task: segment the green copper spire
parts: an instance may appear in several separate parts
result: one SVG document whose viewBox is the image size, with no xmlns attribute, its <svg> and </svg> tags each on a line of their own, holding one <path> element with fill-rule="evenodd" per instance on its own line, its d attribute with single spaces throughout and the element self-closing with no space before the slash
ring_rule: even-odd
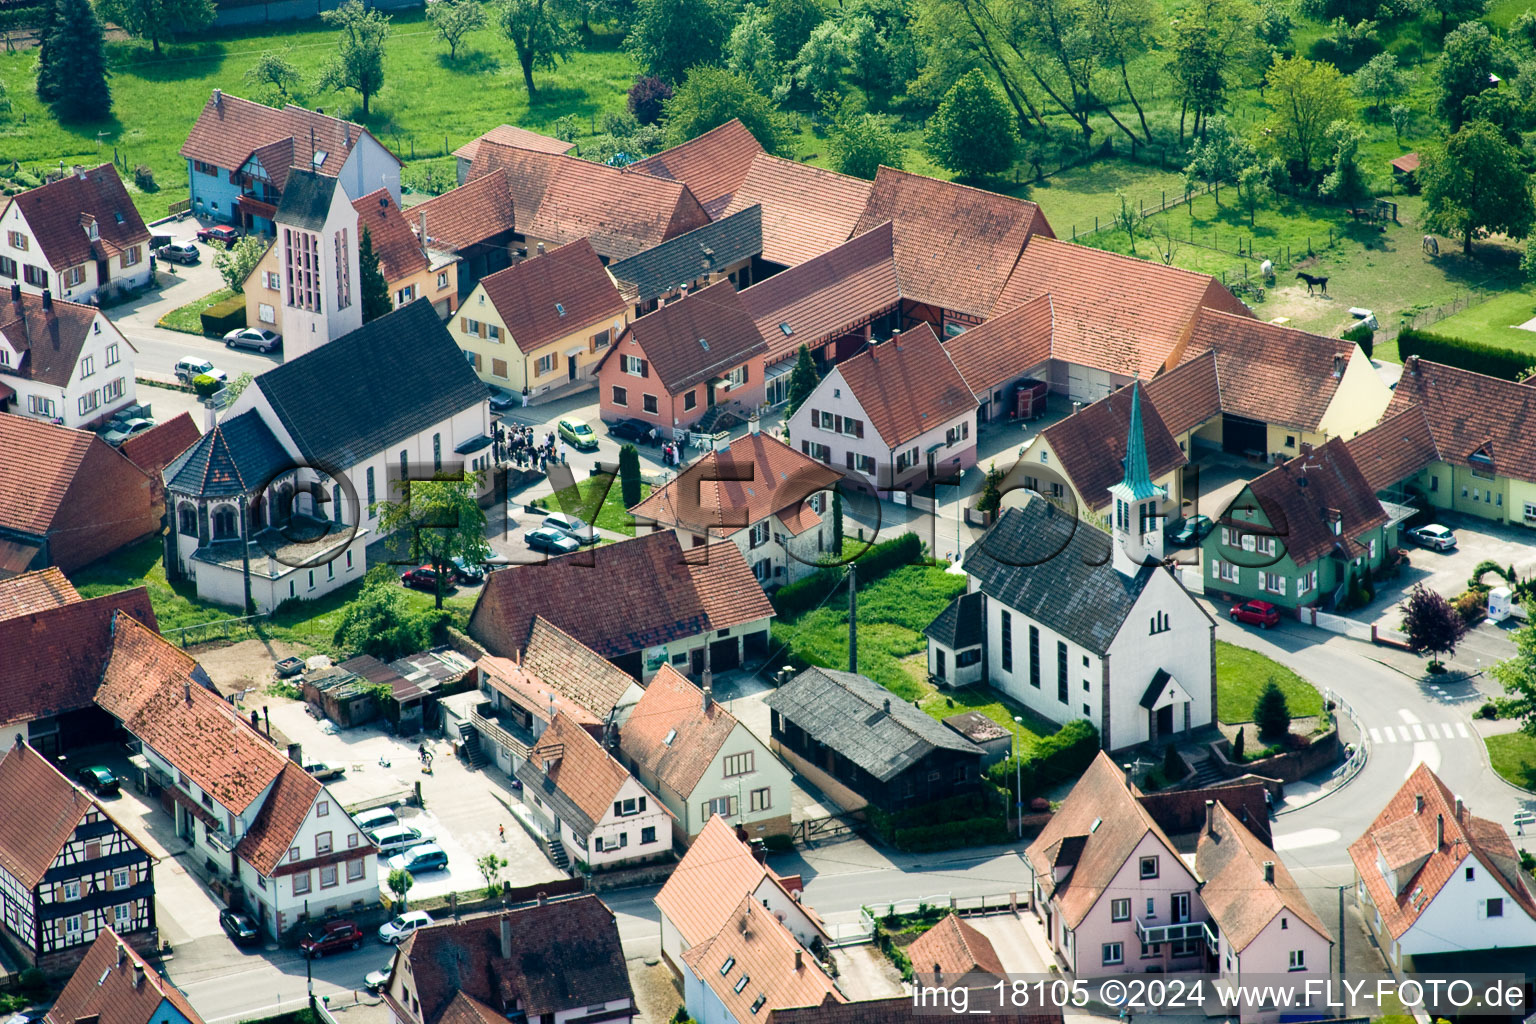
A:
<svg viewBox="0 0 1536 1024">
<path fill-rule="evenodd" d="M 1140 501 L 1162 494 L 1161 489 L 1155 486 L 1151 479 L 1140 408 L 1140 382 L 1133 382 L 1127 442 L 1122 487 L 1132 501 Z"/>
</svg>

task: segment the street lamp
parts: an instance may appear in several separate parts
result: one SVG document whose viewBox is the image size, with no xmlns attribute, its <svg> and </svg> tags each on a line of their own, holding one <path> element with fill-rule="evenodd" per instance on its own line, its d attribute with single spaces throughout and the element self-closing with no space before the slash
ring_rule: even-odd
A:
<svg viewBox="0 0 1536 1024">
<path fill-rule="evenodd" d="M 1023 840 L 1022 801 L 1022 764 L 1019 751 L 1019 732 L 1014 730 L 1014 744 L 1016 768 L 1016 810 L 1018 817 L 1018 839 Z M 1022 728 L 1023 720 L 1021 716 L 1014 716 L 1013 721 Z"/>
</svg>

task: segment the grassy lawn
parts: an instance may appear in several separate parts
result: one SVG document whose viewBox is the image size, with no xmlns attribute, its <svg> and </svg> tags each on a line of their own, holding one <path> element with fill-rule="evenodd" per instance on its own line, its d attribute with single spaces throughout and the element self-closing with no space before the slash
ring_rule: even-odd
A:
<svg viewBox="0 0 1536 1024">
<path fill-rule="evenodd" d="M 1005 698 L 991 688 L 977 685 L 949 691 L 934 688 L 918 700 L 922 710 L 939 720 L 967 711 L 977 711 L 1012 732 L 1023 749 L 1027 749 L 1037 740 L 1058 730 L 1058 725 Z M 1023 718 L 1022 723 L 1013 721 L 1015 717 Z"/>
<path fill-rule="evenodd" d="M 168 312 L 161 317 L 157 326 L 167 329 L 202 336 L 204 332 L 202 327 L 201 314 L 213 305 L 233 297 L 235 293 L 229 289 L 219 289 L 211 294 Z"/>
<path fill-rule="evenodd" d="M 1257 652 L 1221 641 L 1216 641 L 1217 717 L 1220 722 L 1231 725 L 1251 722 L 1254 705 L 1269 679 L 1274 679 L 1285 695 L 1292 718 L 1300 718 L 1321 715 L 1323 708 L 1322 698 L 1317 689 L 1290 669 Z"/>
<path fill-rule="evenodd" d="M 1536 362 L 1536 332 L 1519 329 L 1516 325 L 1536 317 L 1536 293 L 1527 288 L 1502 293 L 1484 302 L 1469 307 L 1463 311 L 1431 326 L 1432 332 L 1531 353 Z"/>
<path fill-rule="evenodd" d="M 633 536 L 635 531 L 634 519 L 629 513 L 622 498 L 622 488 L 614 474 L 601 474 L 586 479 L 547 498 L 538 499 L 537 504 L 541 507 L 552 510 L 568 511 L 602 529 Z M 641 500 L 650 495 L 651 485 L 641 482 Z M 601 496 L 601 505 L 593 516 L 592 511 Z"/>
<path fill-rule="evenodd" d="M 168 582 L 161 559 L 161 540 L 156 536 L 124 549 L 75 573 L 71 581 L 83 596 L 88 598 L 139 586 L 147 587 L 161 633 L 239 617 L 239 608 L 213 604 L 198 599 L 195 584 L 188 581 Z M 252 636 L 289 641 L 329 655 L 346 654 L 335 649 L 331 640 L 343 608 L 361 589 L 361 579 L 313 601 L 289 601 L 271 617 L 231 634 L 236 639 Z M 452 612 L 455 626 L 464 628 L 475 600 L 475 592 L 459 591 L 446 597 L 444 606 Z M 412 608 L 428 608 L 434 603 L 431 595 L 402 587 L 402 592 Z M 180 638 L 172 632 L 169 638 L 175 642 Z"/>
<path fill-rule="evenodd" d="M 1505 780 L 1526 790 L 1536 790 L 1536 738 L 1522 732 L 1515 732 L 1486 737 L 1485 742 L 1492 768 Z"/>
</svg>

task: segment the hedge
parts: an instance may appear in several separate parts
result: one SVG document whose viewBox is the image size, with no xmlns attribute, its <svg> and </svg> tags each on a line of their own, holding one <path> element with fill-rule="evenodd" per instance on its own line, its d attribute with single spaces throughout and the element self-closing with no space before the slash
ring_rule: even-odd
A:
<svg viewBox="0 0 1536 1024">
<path fill-rule="evenodd" d="M 1068 723 L 1055 733 L 1040 739 L 1021 757 L 1010 757 L 993 765 L 986 774 L 994 783 L 1011 791 L 1017 783 L 1022 785 L 1023 800 L 1042 790 L 1077 777 L 1090 765 L 1100 749 L 1100 740 L 1096 727 L 1087 719 L 1076 719 Z"/>
<path fill-rule="evenodd" d="M 820 605 L 841 587 L 846 577 L 844 567 L 821 567 L 807 577 L 781 588 L 771 599 L 779 619 L 794 618 Z M 917 534 L 909 532 L 892 539 L 874 544 L 855 560 L 858 568 L 858 579 L 861 587 L 878 580 L 898 568 L 918 562 L 922 554 L 922 540 Z"/>
<path fill-rule="evenodd" d="M 200 314 L 202 327 L 204 334 L 219 337 L 231 330 L 247 327 L 245 297 L 238 294 L 210 306 Z"/>
<path fill-rule="evenodd" d="M 1013 837 L 1007 822 L 1002 817 L 980 817 L 939 824 L 897 830 L 893 836 L 893 844 L 904 852 L 928 852 L 980 845 L 1006 844 Z"/>
<path fill-rule="evenodd" d="M 1528 354 L 1498 346 L 1408 328 L 1398 334 L 1399 357 L 1406 362 L 1409 355 L 1470 371 L 1510 380 L 1520 380 L 1535 360 Z"/>
<path fill-rule="evenodd" d="M 1360 323 L 1341 334 L 1341 340 L 1357 343 L 1369 359 L 1373 353 L 1373 340 L 1374 332 L 1366 323 Z"/>
</svg>

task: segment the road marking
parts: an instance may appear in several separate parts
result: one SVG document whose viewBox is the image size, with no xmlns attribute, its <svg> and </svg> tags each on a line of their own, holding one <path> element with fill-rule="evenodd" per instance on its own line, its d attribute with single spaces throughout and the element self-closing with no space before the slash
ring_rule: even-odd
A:
<svg viewBox="0 0 1536 1024">
<path fill-rule="evenodd" d="M 1341 837 L 1338 831 L 1326 828 L 1312 828 L 1274 837 L 1273 848 L 1277 851 L 1283 851 L 1331 844 L 1337 842 Z"/>
<path fill-rule="evenodd" d="M 1383 741 L 1377 728 L 1372 727 L 1367 730 L 1373 743 L 1379 743 Z"/>
<path fill-rule="evenodd" d="M 1404 778 L 1411 776 L 1421 762 L 1432 772 L 1438 771 L 1441 761 L 1439 748 L 1436 744 L 1427 742 L 1414 743 L 1413 755 L 1411 759 L 1409 768 L 1405 771 Z"/>
<path fill-rule="evenodd" d="M 1419 723 L 1413 723 L 1412 729 L 1415 739 L 1421 741 L 1426 739 L 1424 729 Z"/>
<path fill-rule="evenodd" d="M 1409 723 L 1415 723 L 1419 721 L 1418 717 L 1412 712 L 1406 709 L 1399 709 L 1398 713 L 1404 722 Z"/>
<path fill-rule="evenodd" d="M 1466 724 L 1461 722 L 1456 722 L 1456 728 L 1458 735 L 1462 738 L 1471 738 Z"/>
<path fill-rule="evenodd" d="M 1403 742 L 1407 742 L 1411 741 L 1411 736 L 1407 727 L 1405 726 L 1399 726 L 1397 729 L 1400 738 Z"/>
</svg>

